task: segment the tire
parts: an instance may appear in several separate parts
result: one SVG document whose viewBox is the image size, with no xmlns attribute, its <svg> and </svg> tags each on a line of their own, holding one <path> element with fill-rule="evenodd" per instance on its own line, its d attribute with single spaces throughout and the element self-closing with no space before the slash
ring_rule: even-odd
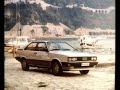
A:
<svg viewBox="0 0 120 90">
<path fill-rule="evenodd" d="M 29 66 L 24 58 L 21 63 L 22 69 L 22 70 L 27 71 L 29 70 Z"/>
<path fill-rule="evenodd" d="M 52 74 L 56 76 L 61 75 L 63 71 L 62 72 L 62 68 L 61 65 L 57 62 L 53 62 L 52 67 Z"/>
<path fill-rule="evenodd" d="M 89 70 L 81 70 L 80 73 L 83 74 L 88 74 Z"/>
</svg>

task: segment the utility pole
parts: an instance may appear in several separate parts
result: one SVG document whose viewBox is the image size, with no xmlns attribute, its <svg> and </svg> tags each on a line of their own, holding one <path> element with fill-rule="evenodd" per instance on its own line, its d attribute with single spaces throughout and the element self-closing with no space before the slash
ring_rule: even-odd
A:
<svg viewBox="0 0 120 90">
<path fill-rule="evenodd" d="M 22 0 L 19 0 L 18 4 L 16 1 L 16 23 L 18 23 L 18 26 L 16 32 L 17 30 L 17 36 L 21 36 L 21 32 L 20 23 L 20 1 Z"/>
<path fill-rule="evenodd" d="M 17 1 L 16 3 L 16 25 L 17 23 Z M 18 26 L 16 31 L 17 37 L 18 35 Z"/>
</svg>

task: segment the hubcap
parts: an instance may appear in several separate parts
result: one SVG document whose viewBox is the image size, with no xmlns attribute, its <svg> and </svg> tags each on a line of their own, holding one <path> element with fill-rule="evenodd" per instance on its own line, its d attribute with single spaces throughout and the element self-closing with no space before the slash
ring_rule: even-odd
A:
<svg viewBox="0 0 120 90">
<path fill-rule="evenodd" d="M 22 64 L 24 68 L 25 66 L 26 68 L 26 62 L 24 60 Z"/>
<path fill-rule="evenodd" d="M 59 71 L 59 67 L 56 63 L 55 65 L 55 71 L 58 72 Z"/>
<path fill-rule="evenodd" d="M 59 66 L 56 62 L 54 65 L 54 66 L 53 70 L 54 68 L 54 72 L 56 75 L 59 71 Z"/>
</svg>

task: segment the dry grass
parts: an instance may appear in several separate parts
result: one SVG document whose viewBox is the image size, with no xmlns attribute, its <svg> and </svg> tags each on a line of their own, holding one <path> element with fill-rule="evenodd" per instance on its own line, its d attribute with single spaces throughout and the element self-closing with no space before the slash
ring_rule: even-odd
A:
<svg viewBox="0 0 120 90">
<path fill-rule="evenodd" d="M 5 47 L 4 50 L 4 54 L 5 58 L 14 58 L 13 55 L 13 53 L 9 53 L 8 50 L 11 48 L 9 47 Z"/>
</svg>

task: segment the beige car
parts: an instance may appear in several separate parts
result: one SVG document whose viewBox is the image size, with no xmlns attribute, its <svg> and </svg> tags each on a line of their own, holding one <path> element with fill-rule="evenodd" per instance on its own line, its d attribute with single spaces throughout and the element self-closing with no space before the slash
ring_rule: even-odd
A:
<svg viewBox="0 0 120 90">
<path fill-rule="evenodd" d="M 76 50 L 76 49 L 67 43 L 66 42 L 46 41 L 35 41 L 37 42 L 32 42 L 27 45 L 27 46 L 22 49 L 18 49 L 16 53 L 16 57 L 15 58 L 21 63 L 22 69 L 26 71 L 29 70 L 30 65 L 32 68 L 33 66 L 42 68 L 46 68 L 51 69 L 53 74 L 55 75 L 59 75 L 64 71 L 76 70 L 80 71 L 81 74 L 87 74 L 91 68 L 92 68 L 98 64 L 97 59 L 97 57 L 93 55 Z"/>
</svg>

